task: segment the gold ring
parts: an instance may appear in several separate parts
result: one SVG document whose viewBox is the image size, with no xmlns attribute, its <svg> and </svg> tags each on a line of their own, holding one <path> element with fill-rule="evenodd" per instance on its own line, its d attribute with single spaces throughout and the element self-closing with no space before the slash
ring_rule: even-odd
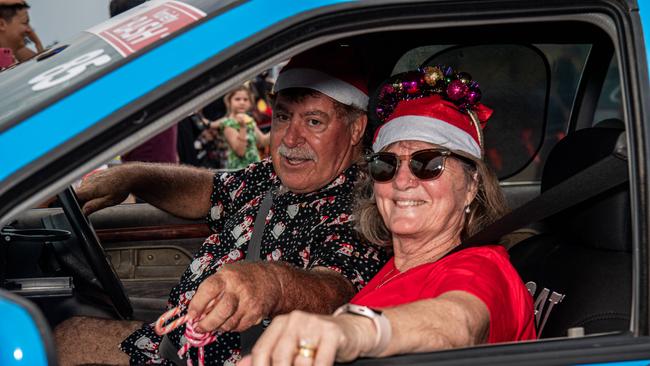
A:
<svg viewBox="0 0 650 366">
<path fill-rule="evenodd" d="M 298 354 L 303 357 L 308 358 L 314 358 L 316 351 L 317 348 L 314 342 L 308 339 L 300 339 L 299 341 Z"/>
</svg>

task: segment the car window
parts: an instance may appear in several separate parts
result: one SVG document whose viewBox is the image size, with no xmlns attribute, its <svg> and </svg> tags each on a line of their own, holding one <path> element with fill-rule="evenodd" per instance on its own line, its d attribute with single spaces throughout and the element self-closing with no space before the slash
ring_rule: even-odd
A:
<svg viewBox="0 0 650 366">
<path fill-rule="evenodd" d="M 421 66 L 441 63 L 459 65 L 457 69 L 481 75 L 478 81 L 484 94 L 483 102 L 495 111 L 485 130 L 486 158 L 501 180 L 513 182 L 534 182 L 540 180 L 543 163 L 551 147 L 566 135 L 571 110 L 584 65 L 590 49 L 588 44 L 565 45 L 561 44 L 542 44 L 526 45 L 503 44 L 470 46 L 436 45 L 419 47 L 404 54 L 396 64 L 393 74 Z"/>
<path fill-rule="evenodd" d="M 596 124 L 608 119 L 614 119 L 623 120 L 623 111 L 621 95 L 621 88 L 619 74 L 619 68 L 617 60 L 613 58 L 610 64 L 604 84 L 596 109 L 593 123 Z"/>
</svg>

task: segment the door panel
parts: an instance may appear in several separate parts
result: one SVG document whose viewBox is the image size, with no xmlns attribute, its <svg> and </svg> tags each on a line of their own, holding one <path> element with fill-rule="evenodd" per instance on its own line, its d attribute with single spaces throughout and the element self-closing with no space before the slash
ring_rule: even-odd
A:
<svg viewBox="0 0 650 366">
<path fill-rule="evenodd" d="M 147 204 L 124 204 L 103 210 L 90 216 L 101 243 L 121 280 L 136 309 L 140 304 L 145 308 L 160 306 L 163 311 L 170 290 L 178 281 L 183 272 L 191 262 L 193 253 L 197 251 L 205 238 L 210 235 L 209 227 L 200 220 L 195 221 L 178 218 Z"/>
</svg>

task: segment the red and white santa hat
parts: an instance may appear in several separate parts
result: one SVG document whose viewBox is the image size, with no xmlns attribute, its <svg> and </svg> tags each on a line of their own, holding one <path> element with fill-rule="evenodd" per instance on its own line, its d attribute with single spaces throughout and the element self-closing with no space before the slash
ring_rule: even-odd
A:
<svg viewBox="0 0 650 366">
<path fill-rule="evenodd" d="M 377 152 L 395 142 L 407 140 L 422 141 L 437 145 L 456 151 L 462 151 L 480 159 L 482 155 L 482 140 L 480 128 L 467 112 L 461 112 L 455 104 L 445 99 L 440 94 L 435 94 L 421 98 L 399 101 L 393 111 L 383 124 L 376 131 L 372 149 Z M 486 121 L 493 111 L 479 103 L 476 113 L 478 121 Z"/>
<path fill-rule="evenodd" d="M 284 89 L 295 88 L 308 88 L 319 92 L 343 104 L 353 106 L 363 110 L 367 110 L 368 98 L 367 80 L 364 76 L 363 70 L 359 61 L 359 55 L 355 55 L 353 47 L 346 47 L 342 45 L 329 44 L 315 48 L 293 57 L 290 61 L 280 72 L 272 91 L 276 93 Z"/>
</svg>

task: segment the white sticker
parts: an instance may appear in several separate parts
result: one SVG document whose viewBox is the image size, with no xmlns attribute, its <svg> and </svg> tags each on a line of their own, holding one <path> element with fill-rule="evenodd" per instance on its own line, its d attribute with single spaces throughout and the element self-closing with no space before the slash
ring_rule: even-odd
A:
<svg viewBox="0 0 650 366">
<path fill-rule="evenodd" d="M 105 41 L 124 57 L 132 54 L 206 16 L 205 12 L 181 1 L 159 0 L 150 0 L 140 6 L 87 30 Z"/>
<path fill-rule="evenodd" d="M 108 63 L 111 61 L 111 57 L 105 54 L 103 49 L 100 49 L 89 52 L 63 64 L 57 66 L 29 80 L 28 84 L 33 84 L 32 90 L 39 91 L 47 89 L 65 82 L 81 74 L 87 70 L 89 66 L 93 65 L 98 67 Z"/>
</svg>

